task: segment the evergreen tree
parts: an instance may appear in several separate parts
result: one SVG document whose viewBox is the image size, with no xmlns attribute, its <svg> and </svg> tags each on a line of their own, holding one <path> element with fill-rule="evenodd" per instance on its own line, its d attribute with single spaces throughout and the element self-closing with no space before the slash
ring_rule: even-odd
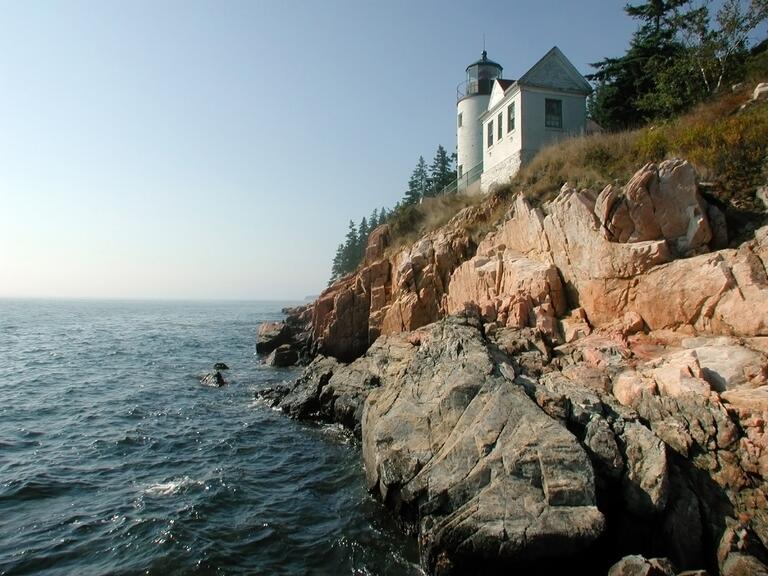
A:
<svg viewBox="0 0 768 576">
<path fill-rule="evenodd" d="M 343 275 L 343 261 L 344 245 L 340 243 L 333 259 L 332 266 L 331 277 L 329 281 L 329 285 Z"/>
<path fill-rule="evenodd" d="M 367 221 L 364 216 L 358 227 L 357 237 L 358 245 L 358 261 L 356 262 L 356 266 L 364 259 L 369 233 L 369 227 Z"/>
<path fill-rule="evenodd" d="M 375 229 L 375 228 L 379 226 L 379 220 L 378 209 L 375 208 L 371 214 L 369 218 L 369 230 L 371 231 Z"/>
<path fill-rule="evenodd" d="M 439 145 L 432 163 L 429 169 L 429 187 L 425 195 L 434 197 L 442 191 L 444 187 L 451 183 L 455 179 L 455 175 L 452 170 L 452 162 L 443 146 Z"/>
<path fill-rule="evenodd" d="M 429 183 L 428 176 L 427 167 L 425 162 L 423 156 L 420 156 L 416 166 L 409 180 L 408 188 L 402 201 L 403 204 L 408 205 L 418 204 L 426 191 Z"/>
<path fill-rule="evenodd" d="M 709 11 L 709 1 L 695 3 L 691 0 L 649 0 L 643 3 L 625 6 L 626 14 L 641 21 L 641 27 L 635 32 L 625 55 L 618 58 L 608 58 L 592 65 L 597 71 L 588 77 L 598 84 L 589 104 L 590 117 L 608 129 L 632 127 L 654 119 L 677 115 L 731 83 L 743 77 L 748 51 L 747 43 L 749 34 L 768 19 L 768 0 L 723 0 L 713 20 Z"/>
<path fill-rule="evenodd" d="M 633 5 L 629 4 L 625 6 L 625 12 L 633 18 L 639 19 L 645 22 L 640 32 L 646 36 L 658 36 L 664 34 L 668 34 L 669 29 L 674 29 L 676 22 L 677 10 L 685 5 L 690 3 L 690 0 L 649 0 L 644 3 Z"/>
<path fill-rule="evenodd" d="M 342 274 L 347 274 L 353 271 L 359 262 L 359 251 L 357 234 L 357 230 L 354 222 L 350 220 L 347 233 L 345 237 L 342 254 Z"/>
<path fill-rule="evenodd" d="M 685 49 L 676 37 L 679 27 L 680 9 L 691 0 L 650 0 L 646 3 L 625 6 L 625 11 L 632 17 L 644 22 L 634 34 L 628 50 L 624 56 L 617 58 L 607 58 L 592 65 L 597 71 L 588 77 L 598 84 L 589 105 L 591 117 L 605 128 L 625 128 L 639 125 L 651 118 L 661 115 L 668 115 L 673 112 L 670 108 L 679 108 L 683 104 L 665 103 L 656 96 L 660 75 L 671 68 Z M 672 75 L 669 79 L 686 80 Z"/>
</svg>

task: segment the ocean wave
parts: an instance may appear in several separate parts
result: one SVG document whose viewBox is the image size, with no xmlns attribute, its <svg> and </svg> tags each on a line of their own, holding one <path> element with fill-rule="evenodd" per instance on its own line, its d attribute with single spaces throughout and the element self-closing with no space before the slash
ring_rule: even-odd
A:
<svg viewBox="0 0 768 576">
<path fill-rule="evenodd" d="M 188 476 L 184 476 L 170 481 L 154 484 L 144 489 L 143 493 L 150 496 L 168 496 L 176 494 L 183 490 L 193 486 L 203 486 L 204 482 L 192 479 Z"/>
<path fill-rule="evenodd" d="M 89 481 L 59 478 L 44 474 L 40 474 L 34 477 L 26 479 L 13 480 L 0 487 L 0 501 L 10 501 L 33 500 L 57 497 L 69 493 L 74 493 L 94 487 Z"/>
</svg>

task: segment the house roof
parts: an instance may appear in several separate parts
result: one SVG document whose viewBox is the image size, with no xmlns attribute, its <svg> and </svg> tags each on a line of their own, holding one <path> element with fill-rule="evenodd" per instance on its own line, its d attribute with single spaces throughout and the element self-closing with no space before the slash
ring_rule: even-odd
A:
<svg viewBox="0 0 768 576">
<path fill-rule="evenodd" d="M 504 91 L 506 92 L 507 89 L 515 83 L 515 81 L 510 79 L 496 79 L 496 80 Z"/>
<path fill-rule="evenodd" d="M 556 45 L 548 52 L 517 81 L 523 85 L 551 88 L 580 93 L 587 95 L 592 92 L 592 87 L 561 51 Z"/>
</svg>

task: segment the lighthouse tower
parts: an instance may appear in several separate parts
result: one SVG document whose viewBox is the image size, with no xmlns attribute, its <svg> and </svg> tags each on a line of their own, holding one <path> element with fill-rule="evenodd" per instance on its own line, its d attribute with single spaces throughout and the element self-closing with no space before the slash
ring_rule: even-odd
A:
<svg viewBox="0 0 768 576">
<path fill-rule="evenodd" d="M 466 70 L 466 81 L 458 85 L 457 92 L 457 170 L 460 189 L 466 189 L 482 171 L 481 165 L 483 157 L 483 127 L 479 117 L 486 111 L 494 81 L 502 75 L 502 66 L 488 59 L 487 52 L 483 50 L 481 59 L 468 66 Z"/>
</svg>

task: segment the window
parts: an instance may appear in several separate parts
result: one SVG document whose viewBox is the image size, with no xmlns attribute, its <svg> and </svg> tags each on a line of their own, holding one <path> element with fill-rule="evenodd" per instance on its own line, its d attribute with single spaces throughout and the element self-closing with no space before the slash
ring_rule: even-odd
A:
<svg viewBox="0 0 768 576">
<path fill-rule="evenodd" d="M 462 127 L 463 123 L 462 122 L 463 118 L 462 113 L 459 113 L 458 116 L 458 126 L 459 128 Z"/>
<path fill-rule="evenodd" d="M 512 132 L 515 128 L 515 106 L 514 102 L 508 106 L 507 111 L 507 116 L 508 120 L 507 123 L 507 133 Z"/>
<path fill-rule="evenodd" d="M 490 148 L 493 144 L 493 129 L 494 125 L 493 120 L 491 120 L 488 125 L 487 130 L 487 147 Z"/>
<path fill-rule="evenodd" d="M 501 141 L 503 134 L 503 118 L 502 113 L 499 113 L 497 119 L 498 128 L 497 131 L 497 139 Z"/>
<path fill-rule="evenodd" d="M 458 165 L 457 172 L 457 177 L 460 178 L 463 176 L 463 165 Z"/>
<path fill-rule="evenodd" d="M 562 101 L 554 99 L 545 99 L 545 126 L 549 128 L 562 128 Z"/>
</svg>

